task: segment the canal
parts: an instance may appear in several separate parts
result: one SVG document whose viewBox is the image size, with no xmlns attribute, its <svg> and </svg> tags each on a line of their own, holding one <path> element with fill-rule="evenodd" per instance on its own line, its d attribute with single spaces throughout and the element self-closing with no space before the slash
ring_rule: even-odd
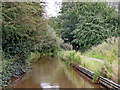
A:
<svg viewBox="0 0 120 90">
<path fill-rule="evenodd" d="M 52 58 L 41 58 L 43 59 L 39 59 L 36 63 L 33 63 L 32 68 L 32 70 L 31 71 L 24 74 L 21 79 L 15 81 L 11 84 L 8 86 L 11 88 L 104 88 L 100 85 L 97 85 L 92 83 L 88 80 L 83 77 L 85 76 L 83 76 L 76 70 L 72 67 L 66 65 L 63 61 L 54 59 Z"/>
</svg>

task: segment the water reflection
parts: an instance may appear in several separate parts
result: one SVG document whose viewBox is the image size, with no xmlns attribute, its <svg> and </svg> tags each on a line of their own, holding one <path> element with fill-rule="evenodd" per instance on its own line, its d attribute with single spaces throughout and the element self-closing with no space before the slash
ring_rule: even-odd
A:
<svg viewBox="0 0 120 90">
<path fill-rule="evenodd" d="M 33 64 L 33 68 L 31 72 L 25 74 L 22 79 L 17 82 L 13 84 L 12 83 L 12 87 L 17 88 L 94 88 L 94 86 L 88 82 L 86 81 L 78 75 L 78 73 L 72 68 L 68 67 L 61 62 L 62 61 L 51 59 L 52 58 L 47 59 L 43 58 L 45 59 L 40 60 L 36 63 Z"/>
<path fill-rule="evenodd" d="M 51 83 L 41 83 L 41 87 L 44 88 L 59 88 L 59 85 L 55 83 L 54 85 L 51 85 Z"/>
</svg>

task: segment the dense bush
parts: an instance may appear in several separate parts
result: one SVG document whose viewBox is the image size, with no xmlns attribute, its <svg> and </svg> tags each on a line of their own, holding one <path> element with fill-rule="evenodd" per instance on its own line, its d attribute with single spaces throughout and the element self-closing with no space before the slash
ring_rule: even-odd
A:
<svg viewBox="0 0 120 90">
<path fill-rule="evenodd" d="M 2 43 L 3 57 L 2 59 L 5 64 L 3 64 L 3 71 L 2 73 L 4 78 L 2 78 L 3 80 L 3 86 L 6 86 L 10 80 L 12 76 L 16 77 L 20 74 L 26 71 L 26 69 L 25 68 L 29 66 L 29 64 L 30 60 L 26 60 L 30 58 L 27 57 L 30 56 L 31 52 L 36 52 L 36 50 L 40 53 L 51 52 L 53 53 L 57 51 L 56 49 L 60 46 L 59 45 L 58 39 L 60 39 L 56 37 L 55 33 L 53 33 L 49 26 L 47 24 L 48 21 L 46 20 L 45 15 L 44 6 L 45 8 L 45 3 L 43 2 L 38 2 L 40 3 L 34 2 L 3 2 L 2 5 L 2 21 L 3 19 L 2 28 Z"/>
<path fill-rule="evenodd" d="M 39 42 L 41 37 L 39 36 L 42 34 L 44 34 L 45 28 L 46 26 L 44 25 L 45 21 L 41 18 L 43 18 L 43 13 L 44 13 L 43 9 L 43 5 L 38 5 L 41 3 L 17 3 L 7 2 L 2 4 L 2 16 L 3 20 L 2 35 L 2 48 L 4 52 L 8 53 L 8 57 L 7 55 L 6 58 L 12 58 L 16 56 L 17 60 L 24 62 L 24 61 L 27 57 L 31 51 L 35 50 L 34 44 L 35 45 Z"/>
</svg>

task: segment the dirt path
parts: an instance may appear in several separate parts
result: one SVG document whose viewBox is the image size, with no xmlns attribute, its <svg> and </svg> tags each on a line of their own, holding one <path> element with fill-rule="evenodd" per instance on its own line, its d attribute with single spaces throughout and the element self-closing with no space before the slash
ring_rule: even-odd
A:
<svg viewBox="0 0 120 90">
<path fill-rule="evenodd" d="M 104 61 L 100 59 L 93 58 L 85 56 L 81 56 L 81 57 L 85 57 L 96 61 L 104 63 Z"/>
</svg>

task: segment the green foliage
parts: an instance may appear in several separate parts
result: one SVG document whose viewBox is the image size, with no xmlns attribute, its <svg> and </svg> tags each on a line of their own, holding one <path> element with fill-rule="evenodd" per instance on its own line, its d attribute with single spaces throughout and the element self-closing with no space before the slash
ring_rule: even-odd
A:
<svg viewBox="0 0 120 90">
<path fill-rule="evenodd" d="M 61 27 L 61 20 L 56 17 L 52 17 L 49 19 L 49 23 L 48 24 L 53 28 L 56 33 L 58 37 L 61 37 L 61 33 L 59 28 Z"/>
<path fill-rule="evenodd" d="M 41 56 L 41 52 L 40 54 L 37 50 L 35 53 L 36 53 L 36 57 L 34 57 L 38 60 Z"/>
<path fill-rule="evenodd" d="M 13 77 L 11 76 L 16 77 L 27 70 L 30 65 L 31 60 L 33 60 L 33 58 L 32 56 L 36 56 L 36 60 L 37 59 L 42 55 L 47 55 L 46 52 L 49 53 L 56 53 L 56 49 L 60 48 L 59 47 L 59 41 L 58 43 L 59 38 L 56 37 L 56 33 L 54 31 L 53 33 L 51 29 L 48 25 L 48 21 L 47 21 L 44 16 L 45 14 L 44 10 L 45 4 L 44 2 L 4 2 L 2 4 L 2 18 L 3 22 L 2 27 L 2 41 L 3 59 L 4 65 L 2 65 L 6 67 L 3 67 L 3 86 L 9 84 L 7 83 L 11 80 L 8 80 L 8 76 L 9 78 Z M 30 54 L 32 53 L 31 52 L 35 53 L 36 55 Z M 27 58 L 30 56 L 32 58 Z M 9 72 L 11 73 L 8 73 Z"/>
<path fill-rule="evenodd" d="M 12 58 L 8 59 L 5 58 L 7 54 L 6 55 L 3 51 L 3 54 L 2 61 L 3 59 L 2 64 L 3 68 L 2 66 L 2 73 L 1 71 L 0 75 L 2 75 L 2 82 L 1 80 L 2 85 L 0 86 L 4 87 L 8 85 L 11 81 L 11 77 L 15 77 L 16 78 L 21 74 L 25 72 L 28 68 L 26 67 L 31 67 L 29 65 L 29 61 L 28 63 L 27 61 L 25 65 L 20 62 L 15 62 L 16 58 Z"/>
<path fill-rule="evenodd" d="M 98 69 L 94 71 L 94 74 L 92 82 L 93 80 L 93 82 L 97 82 L 98 80 L 99 75 L 100 77 L 100 70 Z"/>
<path fill-rule="evenodd" d="M 70 65 L 68 64 L 70 63 L 68 59 L 65 63 L 66 65 Z"/>
<path fill-rule="evenodd" d="M 75 64 L 80 64 L 81 66 L 81 59 L 82 61 L 81 54 L 82 53 L 78 52 L 75 54 L 74 61 Z"/>
<path fill-rule="evenodd" d="M 81 56 L 81 53 L 79 52 L 76 53 L 74 49 L 73 51 L 61 51 L 60 54 L 61 57 L 59 58 L 63 58 L 67 60 L 66 61 L 65 63 L 68 65 L 70 65 L 71 62 L 71 65 L 75 65 L 77 66 L 78 64 L 85 68 L 94 72 L 93 81 L 93 82 L 97 82 L 98 80 L 98 78 L 100 75 L 109 79 L 117 83 L 118 79 L 117 77 L 118 75 L 118 69 L 117 64 L 119 63 L 115 62 L 119 59 L 115 60 L 113 59 L 115 58 L 106 59 L 106 62 L 104 59 L 104 62 L 95 60 L 88 57 Z M 100 49 L 104 49 L 102 51 L 104 52 L 105 49 L 106 51 L 109 50 L 110 50 L 114 48 L 108 49 L 107 47 L 107 50 L 103 47 L 107 46 L 105 45 L 107 44 L 101 44 L 105 46 L 100 46 L 104 48 L 101 48 Z M 96 47 L 95 51 L 89 50 L 92 52 L 97 52 L 97 50 L 99 51 L 99 48 L 97 47 Z M 112 45 L 116 45 L 118 44 L 114 44 Z"/>
<path fill-rule="evenodd" d="M 77 65 L 75 64 L 81 64 L 81 59 L 82 61 L 81 54 L 80 52 L 75 53 L 77 52 L 74 50 L 71 51 L 61 51 L 60 54 L 60 58 L 63 58 L 67 60 L 66 63 L 67 64 L 73 63 L 71 64 L 75 65 L 73 64 Z"/>
<path fill-rule="evenodd" d="M 86 51 L 86 50 L 91 48 L 93 46 L 97 45 L 101 43 L 106 39 L 112 36 L 119 36 L 118 31 L 119 31 L 117 27 L 118 23 L 118 17 L 117 19 L 118 13 L 115 9 L 116 8 L 108 6 L 108 3 L 100 2 L 93 3 L 83 2 L 68 2 L 66 3 L 62 3 L 62 6 L 60 14 L 62 14 L 56 18 L 50 18 L 51 22 L 53 23 L 49 24 L 54 28 L 58 35 L 62 37 L 65 41 L 65 42 L 69 42 L 73 45 L 74 49 L 80 50 L 82 52 Z"/>
<path fill-rule="evenodd" d="M 64 57 L 65 55 L 65 51 L 61 49 L 62 50 L 58 52 L 59 54 L 59 56 L 62 60 L 62 58 L 66 58 Z"/>
<path fill-rule="evenodd" d="M 69 60 L 69 62 L 75 61 L 74 60 L 75 54 L 76 54 L 75 50 L 71 51 L 67 54 L 67 60 Z"/>
<path fill-rule="evenodd" d="M 30 55 L 30 52 L 35 50 L 35 46 L 41 38 L 40 37 L 41 34 L 45 34 L 43 32 L 44 29 L 41 28 L 45 28 L 44 21 L 45 20 L 42 20 L 43 15 L 42 14 L 44 13 L 43 8 L 43 6 L 38 3 L 19 3 L 5 2 L 7 3 L 3 3 L 2 6 L 3 7 L 2 10 L 3 15 L 2 17 L 3 21 L 2 36 L 2 47 L 3 51 L 8 53 L 8 56 L 5 58 L 12 58 L 16 56 L 18 58 L 17 61 L 22 61 L 24 63 L 28 55 Z M 41 24 L 37 24 L 40 22 L 42 22 Z"/>
</svg>

